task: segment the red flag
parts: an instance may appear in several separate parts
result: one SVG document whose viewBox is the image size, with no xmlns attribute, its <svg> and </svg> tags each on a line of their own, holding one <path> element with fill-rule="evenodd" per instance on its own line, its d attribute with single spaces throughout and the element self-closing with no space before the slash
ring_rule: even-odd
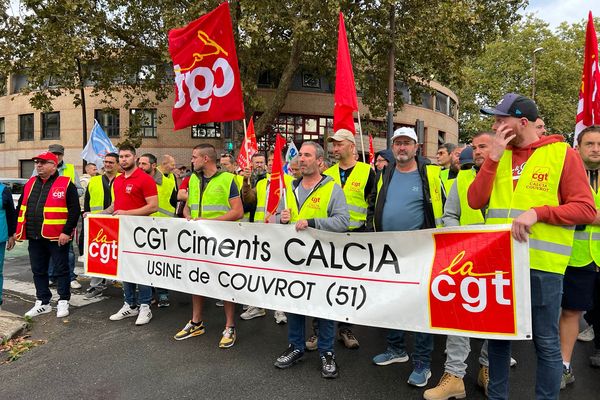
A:
<svg viewBox="0 0 600 400">
<path fill-rule="evenodd" d="M 198 124 L 210 122 L 220 122 L 243 119 L 245 115 L 239 70 L 228 2 L 224 2 L 214 10 L 184 27 L 169 31 L 169 51 L 174 65 L 176 97 L 172 113 L 175 130 Z"/>
<path fill-rule="evenodd" d="M 272 171 L 270 177 L 269 188 L 267 200 L 267 206 L 265 216 L 265 222 L 269 222 L 270 217 L 276 214 L 281 197 L 283 195 L 285 187 L 285 183 L 283 169 L 282 151 L 284 146 L 286 145 L 286 140 L 277 133 L 272 167 Z"/>
<path fill-rule="evenodd" d="M 582 130 L 589 126 L 600 123 L 600 74 L 598 60 L 598 43 L 593 21 L 591 10 L 589 13 L 587 26 L 584 59 L 584 63 L 577 111 L 575 133 L 574 143 L 577 143 L 577 137 Z"/>
<path fill-rule="evenodd" d="M 372 135 L 369 134 L 369 163 L 374 170 L 375 153 L 374 152 L 373 139 Z"/>
<path fill-rule="evenodd" d="M 253 123 L 253 118 L 251 118 L 246 131 L 244 142 L 242 143 L 240 151 L 236 161 L 239 168 L 243 169 L 251 167 L 251 159 L 254 154 L 258 152 L 258 147 L 254 128 Z"/>
<path fill-rule="evenodd" d="M 335 90 L 334 101 L 334 132 L 342 128 L 347 129 L 356 134 L 353 115 L 353 111 L 358 111 L 358 105 L 354 78 L 343 15 L 341 11 L 339 14 L 338 43 Z"/>
</svg>

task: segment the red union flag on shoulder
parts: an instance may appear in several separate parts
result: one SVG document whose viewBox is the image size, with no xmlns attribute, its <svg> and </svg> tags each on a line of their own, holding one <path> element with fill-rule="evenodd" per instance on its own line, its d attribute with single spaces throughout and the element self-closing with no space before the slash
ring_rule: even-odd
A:
<svg viewBox="0 0 600 400">
<path fill-rule="evenodd" d="M 579 133 L 584 129 L 592 125 L 600 123 L 600 74 L 598 60 L 598 43 L 593 21 L 591 10 L 589 13 L 586 34 L 585 50 L 584 55 L 584 63 L 577 111 L 574 144 L 576 144 Z"/>
<path fill-rule="evenodd" d="M 172 113 L 175 130 L 198 124 L 210 122 L 220 122 L 243 119 L 244 111 L 240 77 L 228 3 L 224 2 L 214 10 L 184 27 L 169 31 L 169 50 L 173 63 L 175 75 L 176 97 Z"/>
</svg>

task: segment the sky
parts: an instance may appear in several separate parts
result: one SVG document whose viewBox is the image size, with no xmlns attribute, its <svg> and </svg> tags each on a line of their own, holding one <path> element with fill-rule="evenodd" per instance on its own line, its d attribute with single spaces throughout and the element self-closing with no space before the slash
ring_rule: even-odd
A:
<svg viewBox="0 0 600 400">
<path fill-rule="evenodd" d="M 596 17 L 600 17 L 600 0 L 530 0 L 527 8 L 521 13 L 535 13 L 537 17 L 549 23 L 551 28 L 557 27 L 561 22 L 565 21 L 569 23 L 577 22 L 587 18 L 588 11 L 592 10 L 592 14 Z"/>
</svg>

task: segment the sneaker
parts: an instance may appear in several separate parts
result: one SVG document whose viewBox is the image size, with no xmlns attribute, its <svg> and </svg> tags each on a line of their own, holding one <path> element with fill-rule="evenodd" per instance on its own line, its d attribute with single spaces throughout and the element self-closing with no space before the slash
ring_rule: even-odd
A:
<svg viewBox="0 0 600 400">
<path fill-rule="evenodd" d="M 152 318 L 152 313 L 148 304 L 141 304 L 139 308 L 139 313 L 135 323 L 135 325 L 140 326 L 149 323 Z"/>
<path fill-rule="evenodd" d="M 175 340 L 182 340 L 193 337 L 201 335 L 205 333 L 205 328 L 202 321 L 198 324 L 193 324 L 191 319 L 182 330 L 177 333 L 174 337 Z"/>
<path fill-rule="evenodd" d="M 452 397 L 458 399 L 466 398 L 466 393 L 464 383 L 462 378 L 456 376 L 446 372 L 445 371 L 437 386 L 433 388 L 426 390 L 423 395 L 424 399 L 429 400 L 446 400 Z"/>
<path fill-rule="evenodd" d="M 311 335 L 305 343 L 306 349 L 308 351 L 312 351 L 317 350 L 318 346 L 318 339 L 317 335 L 313 335 L 315 334 Z"/>
<path fill-rule="evenodd" d="M 510 362 L 510 367 L 515 367 L 517 364 L 517 360 L 511 357 Z"/>
<path fill-rule="evenodd" d="M 240 316 L 243 320 L 250 320 L 258 317 L 262 317 L 266 315 L 266 312 L 264 308 L 260 308 L 252 306 L 250 306 L 247 311 L 243 312 Z"/>
<path fill-rule="evenodd" d="M 571 367 L 567 368 L 567 367 L 563 365 L 563 371 L 561 379 L 560 388 L 561 390 L 565 389 L 568 384 L 572 384 L 575 380 L 575 378 Z"/>
<path fill-rule="evenodd" d="M 214 304 L 218 307 L 224 307 L 224 303 L 223 300 L 219 300 Z"/>
<path fill-rule="evenodd" d="M 82 285 L 76 280 L 72 280 L 70 283 L 70 287 L 73 289 L 81 289 L 82 287 Z"/>
<path fill-rule="evenodd" d="M 56 281 L 54 280 L 49 280 L 49 287 L 56 287 L 57 285 Z"/>
<path fill-rule="evenodd" d="M 89 300 L 93 298 L 101 295 L 104 290 L 104 288 L 100 287 L 90 287 L 86 292 L 84 295 L 84 299 Z"/>
<path fill-rule="evenodd" d="M 243 311 L 249 310 L 247 309 L 251 306 L 247 305 L 243 305 L 242 307 Z"/>
<path fill-rule="evenodd" d="M 283 369 L 288 368 L 298 362 L 303 358 L 304 352 L 299 349 L 294 348 L 292 345 L 289 345 L 287 349 L 277 358 L 274 364 L 277 368 Z"/>
<path fill-rule="evenodd" d="M 421 361 L 414 361 L 414 368 L 407 382 L 411 385 L 418 387 L 423 387 L 427 385 L 428 381 L 431 376 L 431 372 L 429 367 L 425 366 Z"/>
<path fill-rule="evenodd" d="M 84 257 L 85 256 L 82 255 L 78 256 L 78 257 L 77 261 L 82 263 L 86 260 L 84 260 Z"/>
<path fill-rule="evenodd" d="M 345 347 L 349 349 L 355 349 L 359 348 L 359 343 L 358 341 L 352 332 L 349 328 L 343 328 L 338 330 L 338 334 L 337 338 L 339 342 L 340 341 L 343 342 Z"/>
<path fill-rule="evenodd" d="M 591 325 L 578 334 L 577 339 L 578 341 L 589 342 L 589 341 L 593 341 L 595 336 L 594 333 L 593 326 Z"/>
<path fill-rule="evenodd" d="M 223 348 L 223 349 L 232 347 L 235 344 L 236 340 L 236 332 L 235 327 L 226 327 L 222 334 L 222 337 L 219 343 L 219 348 Z"/>
<path fill-rule="evenodd" d="M 109 320 L 116 321 L 121 320 L 125 318 L 130 317 L 136 316 L 140 313 L 138 307 L 132 309 L 128 303 L 124 303 L 124 304 L 120 310 L 116 313 L 110 316 Z"/>
<path fill-rule="evenodd" d="M 26 317 L 32 318 L 39 315 L 51 312 L 52 308 L 50 304 L 48 304 L 42 305 L 42 301 L 40 300 L 36 300 L 35 305 L 27 312 L 23 315 Z"/>
<path fill-rule="evenodd" d="M 66 317 L 69 315 L 69 304 L 67 300 L 59 300 L 57 304 L 57 315 L 56 313 L 57 318 L 61 318 Z"/>
<path fill-rule="evenodd" d="M 398 353 L 388 348 L 384 353 L 377 355 L 372 359 L 374 364 L 381 366 L 385 366 L 394 363 L 403 363 L 408 361 L 409 357 L 406 352 Z"/>
<path fill-rule="evenodd" d="M 321 370 L 321 377 L 328 379 L 333 379 L 338 377 L 338 368 L 335 359 L 335 355 L 331 352 L 327 352 L 320 356 L 322 365 Z"/>
<path fill-rule="evenodd" d="M 487 366 L 483 366 L 483 364 L 480 368 L 478 375 L 477 382 L 478 386 L 482 388 L 484 391 L 486 397 L 488 396 L 489 374 L 489 367 Z"/>
<path fill-rule="evenodd" d="M 166 296 L 160 296 L 158 302 L 158 308 L 163 308 L 168 307 L 170 306 L 170 302 L 168 297 Z"/>
<path fill-rule="evenodd" d="M 590 355 L 590 364 L 594 367 L 600 367 L 600 349 L 595 349 L 594 353 L 591 357 Z"/>
<path fill-rule="evenodd" d="M 276 323 L 280 325 L 288 323 L 287 322 L 287 318 L 286 314 L 282 311 L 275 311 L 274 314 L 274 318 Z"/>
</svg>

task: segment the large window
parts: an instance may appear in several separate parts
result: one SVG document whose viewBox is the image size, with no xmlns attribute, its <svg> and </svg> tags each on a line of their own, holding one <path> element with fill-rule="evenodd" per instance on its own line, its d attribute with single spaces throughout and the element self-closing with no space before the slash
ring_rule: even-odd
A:
<svg viewBox="0 0 600 400">
<path fill-rule="evenodd" d="M 154 138 L 157 137 L 157 113 L 156 109 L 130 109 L 130 128 L 139 128 L 140 136 L 145 137 L 150 137 Z"/>
<path fill-rule="evenodd" d="M 208 124 L 193 125 L 191 131 L 191 138 L 221 138 L 221 123 L 206 123 Z"/>
<path fill-rule="evenodd" d="M 20 114 L 19 117 L 19 141 L 30 141 L 34 140 L 34 114 Z"/>
<path fill-rule="evenodd" d="M 446 133 L 443 131 L 438 131 L 438 147 L 446 143 Z"/>
<path fill-rule="evenodd" d="M 320 89 L 321 87 L 321 80 L 319 75 L 307 72 L 303 72 L 302 75 L 302 87 L 314 89 Z"/>
<path fill-rule="evenodd" d="M 438 91 L 437 93 L 436 91 L 436 102 L 435 107 L 436 111 L 443 113 L 447 115 L 449 114 L 448 105 L 448 96 Z"/>
<path fill-rule="evenodd" d="M 50 112 L 48 113 L 42 113 L 42 139 L 60 139 L 60 112 Z"/>
<path fill-rule="evenodd" d="M 25 178 L 27 179 L 31 177 L 33 173 L 34 168 L 34 164 L 33 160 L 28 159 L 30 160 L 19 160 L 20 176 L 20 178 Z"/>
<path fill-rule="evenodd" d="M 457 119 L 457 112 L 458 112 L 456 100 L 455 102 L 451 97 L 449 100 L 450 104 L 449 111 L 449 116 L 450 116 L 455 119 Z"/>
<path fill-rule="evenodd" d="M 421 106 L 428 109 L 433 109 L 433 97 L 431 93 L 425 90 L 421 92 Z"/>
<path fill-rule="evenodd" d="M 0 143 L 4 143 L 5 141 L 5 119 L 6 118 L 2 117 L 0 119 Z"/>
<path fill-rule="evenodd" d="M 104 130 L 108 137 L 120 137 L 120 118 L 118 109 L 96 109 L 95 112 L 95 118 Z"/>
</svg>

